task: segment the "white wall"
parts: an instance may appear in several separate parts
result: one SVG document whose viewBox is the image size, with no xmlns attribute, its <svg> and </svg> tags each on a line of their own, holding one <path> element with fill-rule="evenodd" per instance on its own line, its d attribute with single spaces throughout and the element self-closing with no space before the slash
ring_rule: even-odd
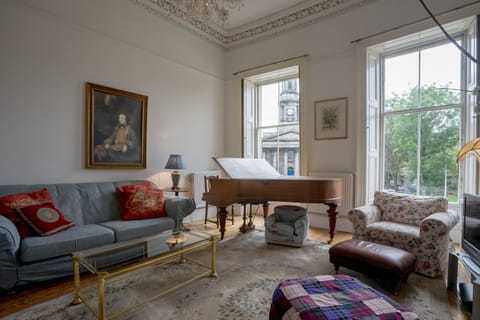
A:
<svg viewBox="0 0 480 320">
<path fill-rule="evenodd" d="M 0 5 L 0 151 L 0 184 L 114 180 L 132 178 L 151 178 L 157 181 L 170 153 L 183 153 L 189 171 L 202 170 L 215 167 L 210 156 L 223 154 L 224 50 L 168 23 L 127 1 L 109 0 L 44 0 L 19 1 L 1 0 Z M 148 96 L 147 149 L 147 170 L 107 170 L 85 169 L 85 82 L 92 82 Z"/>
<path fill-rule="evenodd" d="M 355 47 L 351 42 L 358 39 L 385 31 L 427 18 L 427 14 L 418 0 L 385 0 L 374 1 L 362 7 L 321 19 L 316 23 L 284 33 L 278 36 L 260 40 L 254 43 L 231 49 L 227 52 L 226 75 L 228 90 L 226 109 L 226 136 L 225 153 L 230 156 L 237 156 L 241 154 L 241 124 L 239 99 L 240 93 L 239 83 L 234 80 L 233 73 L 302 55 L 308 55 L 307 88 L 301 88 L 302 94 L 306 95 L 307 104 L 302 111 L 307 113 L 307 145 L 308 171 L 323 171 L 354 172 L 355 160 L 354 156 L 355 144 L 356 88 L 355 84 L 356 74 L 356 58 Z M 345 96 L 349 98 L 349 112 L 348 139 L 314 141 L 314 101 Z M 459 0 L 426 1 L 433 13 L 440 13 L 477 1 Z"/>
</svg>

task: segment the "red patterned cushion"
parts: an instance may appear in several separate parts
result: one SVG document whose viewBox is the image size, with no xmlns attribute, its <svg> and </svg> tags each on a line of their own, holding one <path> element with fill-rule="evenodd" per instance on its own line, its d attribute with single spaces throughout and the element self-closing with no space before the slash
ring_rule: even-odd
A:
<svg viewBox="0 0 480 320">
<path fill-rule="evenodd" d="M 138 190 L 129 190 L 121 192 L 120 198 L 126 200 L 122 206 L 122 220 L 133 220 L 153 218 L 166 216 L 166 212 L 164 206 L 164 191 L 157 189 L 142 189 Z"/>
<path fill-rule="evenodd" d="M 27 237 L 33 235 L 33 233 L 29 227 L 19 216 L 15 214 L 15 208 L 21 207 L 48 202 L 54 202 L 50 194 L 46 188 L 31 192 L 25 192 L 13 194 L 5 195 L 0 197 L 0 214 L 5 216 L 13 222 L 17 228 L 22 239 Z"/>
<path fill-rule="evenodd" d="M 21 207 L 15 209 L 18 215 L 40 236 L 48 236 L 65 230 L 76 225 L 67 219 L 66 219 L 60 211 L 53 203 L 49 202 L 41 204 Z"/>
<path fill-rule="evenodd" d="M 147 181 L 142 183 L 126 185 L 119 186 L 117 187 L 117 191 L 121 192 L 124 191 L 132 191 L 146 189 L 152 189 L 151 183 Z"/>
</svg>

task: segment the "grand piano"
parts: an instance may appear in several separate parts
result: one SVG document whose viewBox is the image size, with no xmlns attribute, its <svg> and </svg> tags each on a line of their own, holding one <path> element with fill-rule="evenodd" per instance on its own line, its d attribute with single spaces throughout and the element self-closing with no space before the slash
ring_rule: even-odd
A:
<svg viewBox="0 0 480 320">
<path fill-rule="evenodd" d="M 204 193 L 202 199 L 212 205 L 217 206 L 219 213 L 221 240 L 224 238 L 227 213 L 226 208 L 233 203 L 247 204 L 251 203 L 263 204 L 265 218 L 268 213 L 268 205 L 270 201 L 309 203 L 322 203 L 328 206 L 330 244 L 333 239 L 336 224 L 337 208 L 343 196 L 344 182 L 342 178 L 329 178 L 298 176 L 294 177 L 282 176 L 264 159 L 228 158 L 212 158 L 220 166 L 226 178 L 211 179 L 209 192 Z M 246 232 L 252 229 L 251 220 L 247 226 L 245 219 L 239 231 Z"/>
</svg>

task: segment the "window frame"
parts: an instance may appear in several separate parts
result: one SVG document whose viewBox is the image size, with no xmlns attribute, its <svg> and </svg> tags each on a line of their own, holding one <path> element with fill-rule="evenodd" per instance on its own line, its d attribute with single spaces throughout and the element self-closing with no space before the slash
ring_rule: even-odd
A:
<svg viewBox="0 0 480 320">
<path fill-rule="evenodd" d="M 396 57 L 408 54 L 408 53 L 417 52 L 451 42 L 446 39 L 434 39 L 419 42 L 400 48 L 383 52 L 380 55 L 380 93 L 379 132 L 380 144 L 378 185 L 383 189 L 385 184 L 385 120 L 388 116 L 392 116 L 410 114 L 420 115 L 424 112 L 438 111 L 456 109 L 460 109 L 460 139 L 459 143 L 465 140 L 462 134 L 465 123 L 466 109 L 466 74 L 465 59 L 464 55 L 460 55 L 460 88 L 455 88 L 460 90 L 460 102 L 456 104 L 422 107 L 410 109 L 391 111 L 385 111 L 385 60 L 392 57 Z M 456 40 L 460 40 L 460 44 L 464 44 L 466 40 L 465 32 L 461 32 L 451 36 Z M 457 192 L 460 200 L 460 195 L 461 191 L 459 182 Z M 421 77 L 421 69 L 418 69 L 418 76 Z M 419 188 L 418 180 L 417 182 L 417 192 Z M 458 179 L 460 183 L 460 171 Z"/>
<path fill-rule="evenodd" d="M 307 151 L 306 126 L 307 119 L 306 114 L 306 98 L 307 94 L 306 73 L 308 60 L 308 56 L 302 56 L 269 65 L 251 69 L 241 72 L 235 74 L 235 78 L 238 82 L 241 89 L 241 102 L 240 115 L 241 147 L 240 153 L 241 157 L 245 157 L 245 144 L 246 134 L 244 128 L 245 104 L 247 99 L 245 95 L 245 85 L 244 80 L 259 75 L 296 66 L 298 69 L 297 76 L 292 78 L 298 78 L 299 94 L 299 121 L 298 121 L 300 129 L 299 136 L 300 134 L 299 171 L 299 175 L 304 175 L 308 172 Z M 280 76 L 271 82 L 276 82 L 280 79 L 284 78 L 289 79 L 293 76 L 281 77 Z M 258 95 L 256 93 L 254 99 L 258 99 Z M 258 141 L 254 142 L 258 147 Z M 258 135 L 254 138 L 258 140 Z M 257 81 L 262 83 L 265 81 Z M 258 117 L 257 113 L 254 117 Z"/>
<path fill-rule="evenodd" d="M 356 154 L 355 171 L 356 175 L 355 186 L 355 201 L 354 206 L 360 206 L 373 201 L 373 191 L 378 189 L 379 185 L 369 184 L 368 176 L 375 176 L 379 171 L 376 164 L 370 160 L 378 158 L 378 150 L 374 148 L 379 139 L 376 133 L 375 123 L 371 121 L 372 115 L 376 112 L 375 107 L 378 103 L 380 91 L 377 81 L 379 73 L 378 58 L 379 52 L 387 50 L 385 43 L 407 36 L 420 33 L 423 38 L 427 38 L 433 29 L 438 31 L 438 26 L 430 19 L 426 19 L 390 30 L 379 34 L 366 37 L 352 42 L 355 46 L 357 71 L 356 76 L 356 100 L 358 108 L 356 123 Z M 464 30 L 468 35 L 467 49 L 476 54 L 480 35 L 477 30 L 477 17 L 480 13 L 480 2 L 463 7 L 454 9 L 446 13 L 438 15 L 437 18 L 448 32 L 454 34 Z M 477 188 L 476 172 L 478 164 L 471 157 L 459 164 L 460 170 L 460 188 L 464 187 L 460 196 L 465 192 L 475 192 Z M 477 135 L 477 121 L 472 112 L 474 100 L 468 96 L 466 119 L 461 134 L 464 143 Z M 472 90 L 479 81 L 478 77 L 477 66 L 473 66 L 473 62 L 467 61 L 467 89 Z"/>
</svg>

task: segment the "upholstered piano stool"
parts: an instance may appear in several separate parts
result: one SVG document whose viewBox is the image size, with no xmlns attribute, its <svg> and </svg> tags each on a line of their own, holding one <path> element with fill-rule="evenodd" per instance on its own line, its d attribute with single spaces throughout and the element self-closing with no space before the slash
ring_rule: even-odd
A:
<svg viewBox="0 0 480 320">
<path fill-rule="evenodd" d="M 274 291 L 269 316 L 269 320 L 292 319 L 329 319 L 333 320 L 344 319 L 419 319 L 418 315 L 413 312 L 407 307 L 400 304 L 391 298 L 356 279 L 346 275 L 322 275 L 311 278 L 283 280 Z"/>
<path fill-rule="evenodd" d="M 390 281 L 392 293 L 397 294 L 402 283 L 407 280 L 410 273 L 414 271 L 416 258 L 413 254 L 400 249 L 388 246 L 355 239 L 350 239 L 339 243 L 329 248 L 330 262 L 334 264 L 337 274 L 340 266 L 373 276 L 379 279 Z"/>
</svg>

